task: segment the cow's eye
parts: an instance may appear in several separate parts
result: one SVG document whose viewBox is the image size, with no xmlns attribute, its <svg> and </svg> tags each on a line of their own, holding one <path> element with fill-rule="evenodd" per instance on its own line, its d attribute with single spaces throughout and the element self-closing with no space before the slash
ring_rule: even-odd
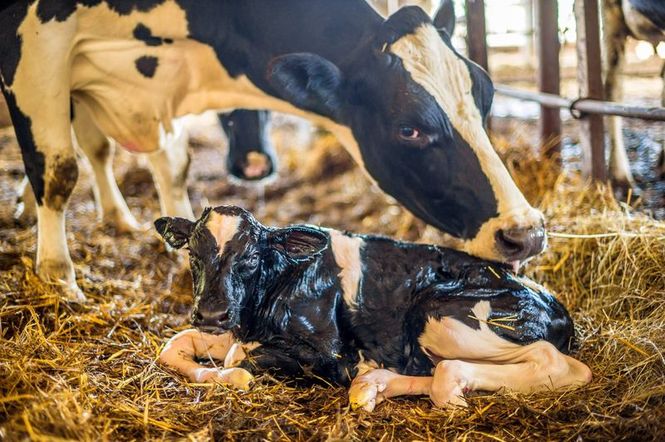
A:
<svg viewBox="0 0 665 442">
<path fill-rule="evenodd" d="M 421 131 L 413 127 L 409 126 L 401 126 L 399 129 L 399 134 L 400 138 L 410 141 L 414 141 L 419 140 L 422 136 Z"/>
</svg>

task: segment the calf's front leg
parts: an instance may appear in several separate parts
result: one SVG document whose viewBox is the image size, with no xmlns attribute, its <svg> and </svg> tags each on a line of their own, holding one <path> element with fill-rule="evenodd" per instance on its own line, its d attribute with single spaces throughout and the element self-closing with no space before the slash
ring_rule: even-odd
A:
<svg viewBox="0 0 665 442">
<path fill-rule="evenodd" d="M 206 367 L 196 362 L 195 358 L 207 357 L 223 361 L 234 345 L 235 341 L 231 333 L 216 335 L 201 332 L 194 329 L 188 329 L 177 334 L 168 341 L 159 356 L 159 362 L 170 367 L 188 377 L 192 382 L 203 383 L 219 382 L 243 390 L 248 390 L 253 380 L 253 376 L 245 369 L 236 367 L 228 368 Z"/>
<path fill-rule="evenodd" d="M 372 369 L 356 377 L 352 382 L 349 392 L 349 403 L 353 409 L 357 409 L 361 408 L 369 412 L 373 411 L 376 405 L 389 398 L 404 395 L 426 395 L 430 394 L 433 378 L 430 376 L 408 376 L 399 374 L 386 369 L 380 369 Z"/>
</svg>

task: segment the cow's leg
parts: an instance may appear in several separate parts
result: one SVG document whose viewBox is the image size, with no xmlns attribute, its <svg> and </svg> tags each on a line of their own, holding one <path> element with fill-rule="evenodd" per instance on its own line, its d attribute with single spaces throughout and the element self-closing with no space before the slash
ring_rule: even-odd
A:
<svg viewBox="0 0 665 442">
<path fill-rule="evenodd" d="M 139 231 L 140 226 L 130 211 L 117 185 L 113 172 L 113 159 L 115 148 L 115 142 L 106 137 L 99 129 L 84 106 L 75 106 L 74 117 L 72 122 L 75 136 L 81 151 L 86 155 L 93 169 L 96 185 L 93 187 L 100 217 L 106 222 L 112 223 L 117 230 L 121 232 Z"/>
<path fill-rule="evenodd" d="M 663 142 L 659 156 L 657 166 L 661 179 L 665 177 L 665 139 Z M 661 96 L 661 106 L 665 107 L 665 63 L 664 63 L 661 70 L 662 87 Z M 664 127 L 665 124 L 661 123 Z"/>
<path fill-rule="evenodd" d="M 375 406 L 388 398 L 404 395 L 426 395 L 430 394 L 432 382 L 432 376 L 407 376 L 396 373 L 386 369 L 374 368 L 357 376 L 354 379 L 349 390 L 349 401 L 352 408 L 355 409 L 361 408 L 370 412 L 374 410 Z"/>
<path fill-rule="evenodd" d="M 605 30 L 604 35 L 604 41 L 607 62 L 604 89 L 605 89 L 605 98 L 609 101 L 621 101 L 623 95 L 619 77 L 625 63 L 625 47 L 628 34 L 621 7 L 620 0 L 605 0 L 605 6 L 603 12 Z M 607 118 L 610 144 L 610 155 L 609 170 L 611 179 L 615 186 L 624 191 L 635 186 L 625 148 L 622 127 L 622 118 L 613 116 Z"/>
<path fill-rule="evenodd" d="M 148 155 L 151 170 L 159 193 L 161 212 L 162 216 L 179 216 L 193 221 L 194 217 L 187 191 L 187 176 L 190 160 L 188 149 L 188 138 L 186 128 L 176 120 L 173 124 L 173 132 L 161 136 L 160 140 L 161 150 Z"/>
<path fill-rule="evenodd" d="M 37 243 L 36 272 L 42 280 L 56 282 L 62 285 L 67 297 L 81 300 L 85 299 L 76 284 L 74 268 L 67 246 L 64 213 L 78 177 L 78 168 L 71 135 L 70 68 L 72 43 L 77 29 L 75 13 L 60 20 L 40 21 L 34 5 L 29 8 L 20 26 L 21 38 L 6 44 L 6 55 L 17 61 L 12 75 L 7 76 L 7 71 L 2 72 L 1 88 L 5 96 L 24 161 L 25 169 L 37 202 L 38 234 Z"/>
<path fill-rule="evenodd" d="M 196 358 L 208 358 L 223 361 L 234 345 L 235 341 L 231 333 L 216 335 L 201 332 L 194 329 L 189 329 L 177 334 L 168 341 L 158 358 L 159 362 L 174 369 L 189 378 L 192 382 L 203 383 L 218 382 L 230 385 L 239 389 L 247 390 L 253 380 L 253 376 L 245 369 L 236 367 L 226 368 L 206 367 L 196 362 Z"/>
<path fill-rule="evenodd" d="M 474 329 L 452 318 L 445 318 L 429 331 L 430 335 L 421 340 L 428 352 L 444 360 L 437 364 L 430 394 L 436 405 L 443 406 L 447 404 L 464 405 L 462 393 L 468 390 L 481 390 L 496 391 L 504 387 L 519 392 L 530 392 L 572 386 L 581 386 L 591 381 L 591 372 L 586 365 L 569 356 L 563 354 L 548 342 L 540 341 L 524 346 L 510 342 L 498 336 L 488 328 L 487 324 L 480 323 L 480 329 Z M 478 318 L 482 316 L 474 311 Z"/>
<path fill-rule="evenodd" d="M 36 220 L 37 214 L 36 209 L 37 205 L 34 194 L 27 175 L 26 175 L 18 186 L 17 191 L 16 205 L 13 216 L 15 221 L 18 225 L 25 226 L 33 224 Z"/>
</svg>

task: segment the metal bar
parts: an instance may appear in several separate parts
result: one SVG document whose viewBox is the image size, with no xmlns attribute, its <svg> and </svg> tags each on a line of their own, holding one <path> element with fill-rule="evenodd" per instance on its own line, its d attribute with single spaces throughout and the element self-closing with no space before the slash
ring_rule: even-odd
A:
<svg viewBox="0 0 665 442">
<path fill-rule="evenodd" d="M 539 62 L 538 66 L 539 88 L 541 92 L 560 95 L 560 69 L 559 58 L 560 44 L 558 36 L 558 0 L 537 0 L 536 4 L 538 47 Z M 547 153 L 556 153 L 560 152 L 562 132 L 560 110 L 541 105 L 540 132 L 542 141 L 547 148 Z"/>
<path fill-rule="evenodd" d="M 467 27 L 467 45 L 469 58 L 489 72 L 488 65 L 488 57 L 486 37 L 485 5 L 484 0 L 465 0 Z"/>
<path fill-rule="evenodd" d="M 578 77 L 579 92 L 580 96 L 598 100 L 603 100 L 603 92 L 601 66 L 599 13 L 598 0 L 577 0 L 574 5 L 577 29 Z M 604 124 L 602 116 L 597 114 L 590 114 L 582 120 L 581 140 L 584 153 L 583 164 L 583 171 L 595 180 L 602 181 L 607 180 L 607 172 L 604 148 Z"/>
<path fill-rule="evenodd" d="M 495 89 L 497 94 L 522 100 L 536 102 L 545 107 L 552 108 L 563 108 L 585 114 L 612 115 L 646 120 L 651 121 L 665 121 L 665 108 L 661 107 L 645 107 L 635 106 L 618 103 L 583 98 L 575 100 L 552 94 L 533 92 L 520 89 L 504 85 L 496 84 Z"/>
</svg>

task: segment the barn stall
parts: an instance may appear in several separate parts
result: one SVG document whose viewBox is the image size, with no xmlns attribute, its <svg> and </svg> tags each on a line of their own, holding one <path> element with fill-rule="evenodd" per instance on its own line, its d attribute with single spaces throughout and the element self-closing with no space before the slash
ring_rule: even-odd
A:
<svg viewBox="0 0 665 442">
<path fill-rule="evenodd" d="M 492 139 L 516 181 L 531 203 L 546 214 L 550 247 L 526 265 L 524 272 L 553 291 L 570 311 L 576 324 L 577 346 L 573 354 L 592 368 L 594 381 L 579 390 L 519 395 L 508 391 L 469 396 L 469 408 L 450 411 L 435 409 L 428 398 L 398 398 L 387 401 L 370 414 L 350 409 L 344 389 L 332 386 L 294 387 L 263 374 L 247 393 L 216 385 L 194 384 L 155 362 L 167 338 L 189 327 L 191 284 L 185 255 L 167 251 L 150 225 L 160 211 L 150 174 L 138 158 L 119 151 L 114 169 L 122 191 L 136 217 L 147 226 L 144 234 L 119 234 L 96 219 L 90 172 L 83 167 L 68 215 L 68 237 L 80 284 L 90 301 L 83 304 L 62 302 L 58 288 L 42 283 L 34 273 L 35 226 L 15 226 L 13 216 L 16 188 L 24 172 L 12 128 L 1 131 L 2 173 L 0 308 L 0 437 L 4 439 L 144 439 L 185 437 L 189 439 L 270 440 L 424 440 L 435 439 L 509 440 L 522 439 L 657 440 L 665 429 L 665 305 L 665 225 L 661 222 L 663 203 L 653 168 L 655 146 L 664 140 L 662 126 L 635 120 L 626 123 L 631 159 L 642 190 L 637 196 L 631 189 L 619 199 L 604 179 L 604 153 L 593 134 L 565 112 L 509 117 L 510 110 L 527 108 L 498 96 L 491 124 Z M 225 142 L 214 117 L 206 116 L 192 123 L 189 194 L 197 214 L 206 206 L 237 204 L 250 210 L 267 226 L 302 222 L 417 241 L 438 243 L 440 236 L 371 184 L 332 136 L 292 117 L 276 116 L 271 131 L 280 162 L 279 176 L 271 184 L 250 186 L 230 183 L 224 170 Z M 469 40 L 457 39 L 479 63 L 487 65 L 497 84 L 517 79 L 506 94 L 543 101 L 535 92 L 537 68 L 504 64 L 541 44 L 541 62 L 553 40 L 533 39 L 533 26 L 520 29 L 526 41 L 504 44 L 488 19 L 489 56 L 473 22 L 495 13 L 498 1 L 466 1 Z M 550 60 L 540 90 L 569 98 L 590 97 L 575 78 L 578 50 L 565 33 L 558 58 L 562 59 L 560 90 L 546 84 L 553 74 Z M 640 94 L 657 60 L 655 54 L 647 61 L 630 63 L 629 68 L 644 76 L 626 83 L 626 97 L 637 90 L 637 105 L 653 106 L 656 93 Z M 557 22 L 553 0 L 543 2 L 511 2 L 512 6 L 540 24 Z M 583 1 L 581 17 L 595 16 L 594 1 Z M 567 16 L 571 2 L 561 2 L 559 15 Z M 585 31 L 599 35 L 597 25 Z"/>
</svg>

